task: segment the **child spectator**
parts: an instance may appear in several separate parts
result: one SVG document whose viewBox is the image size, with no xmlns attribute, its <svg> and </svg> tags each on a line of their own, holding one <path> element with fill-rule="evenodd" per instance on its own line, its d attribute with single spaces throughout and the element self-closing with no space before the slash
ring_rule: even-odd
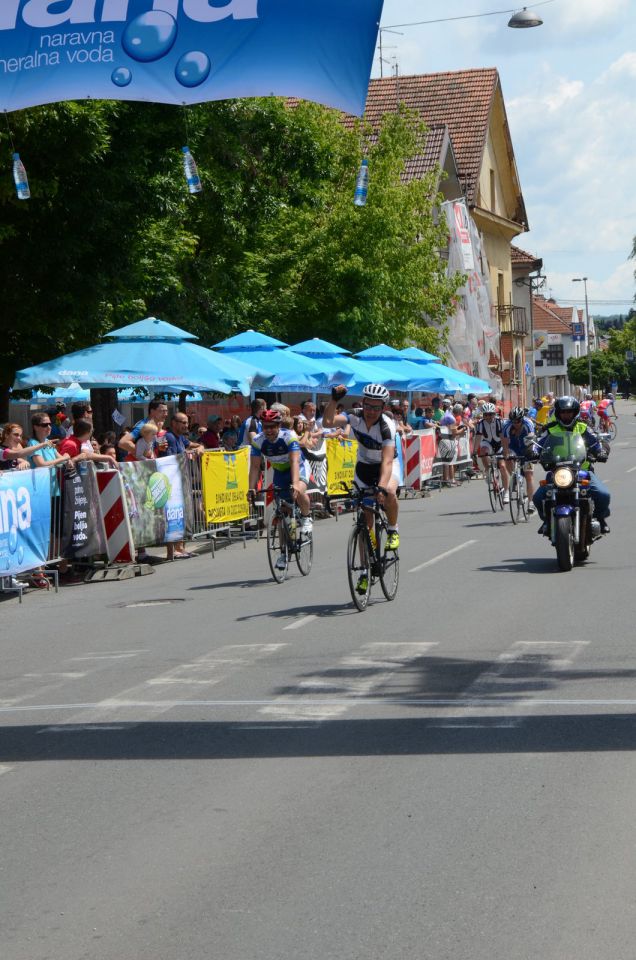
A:
<svg viewBox="0 0 636 960">
<path fill-rule="evenodd" d="M 159 430 L 157 425 L 154 421 L 149 421 L 140 427 L 140 436 L 135 445 L 135 460 L 154 459 L 156 455 L 157 443 L 157 439 Z"/>
</svg>

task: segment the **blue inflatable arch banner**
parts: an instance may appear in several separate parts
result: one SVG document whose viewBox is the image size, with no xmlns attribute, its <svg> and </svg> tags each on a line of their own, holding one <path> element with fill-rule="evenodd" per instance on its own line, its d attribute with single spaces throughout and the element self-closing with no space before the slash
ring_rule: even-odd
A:
<svg viewBox="0 0 636 960">
<path fill-rule="evenodd" d="M 0 0 L 0 109 L 9 112 L 41 104 L 80 99 L 127 100 L 183 104 L 240 97 L 277 95 L 305 98 L 358 115 L 363 115 L 383 0 Z"/>
</svg>

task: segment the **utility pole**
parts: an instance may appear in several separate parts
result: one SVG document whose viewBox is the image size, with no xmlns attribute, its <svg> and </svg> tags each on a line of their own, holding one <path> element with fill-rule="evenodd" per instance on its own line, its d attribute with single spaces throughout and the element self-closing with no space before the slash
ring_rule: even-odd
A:
<svg viewBox="0 0 636 960">
<path fill-rule="evenodd" d="M 590 334 L 590 323 L 587 288 L 587 277 L 583 277 L 581 278 L 573 278 L 573 282 L 582 282 L 584 286 L 585 312 L 586 324 L 585 328 L 586 332 L 587 355 L 589 390 L 590 394 L 593 393 L 592 370 L 591 354 L 592 350 L 592 344 Z"/>
</svg>

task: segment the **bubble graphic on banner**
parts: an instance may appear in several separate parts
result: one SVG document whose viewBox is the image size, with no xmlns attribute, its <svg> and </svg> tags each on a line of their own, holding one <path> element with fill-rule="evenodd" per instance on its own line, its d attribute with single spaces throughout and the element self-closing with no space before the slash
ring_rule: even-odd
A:
<svg viewBox="0 0 636 960">
<path fill-rule="evenodd" d="M 116 69 L 115 69 L 111 75 L 111 79 L 114 84 L 119 87 L 124 87 L 130 84 L 132 77 L 132 72 L 127 68 L 121 67 Z"/>
<path fill-rule="evenodd" d="M 21 545 L 18 549 L 17 554 L 17 561 L 18 565 L 22 565 L 24 558 L 24 549 Z"/>
<path fill-rule="evenodd" d="M 9 532 L 8 540 L 8 544 L 9 550 L 11 554 L 15 553 L 18 543 L 17 527 L 12 527 Z"/>
<path fill-rule="evenodd" d="M 192 88 L 200 85 L 208 78 L 211 68 L 211 63 L 207 54 L 201 51 L 191 51 L 184 54 L 179 60 L 176 66 L 175 75 L 178 82 L 185 87 Z"/>
<path fill-rule="evenodd" d="M 170 50 L 174 44 L 177 36 L 177 23 L 173 16 L 163 11 L 156 10 L 145 13 L 131 21 L 125 30 L 122 40 L 123 50 L 133 59 L 142 63 L 155 61 L 165 56 Z"/>
</svg>

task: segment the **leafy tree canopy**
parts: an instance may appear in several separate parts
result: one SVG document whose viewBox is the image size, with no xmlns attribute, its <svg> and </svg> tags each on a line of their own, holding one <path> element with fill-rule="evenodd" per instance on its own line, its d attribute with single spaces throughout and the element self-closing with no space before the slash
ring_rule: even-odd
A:
<svg viewBox="0 0 636 960">
<path fill-rule="evenodd" d="M 446 247 L 446 228 L 435 221 L 436 175 L 404 183 L 405 161 L 421 151 L 425 130 L 409 113 L 388 116 L 378 136 L 359 124 L 348 129 L 339 114 L 309 103 L 290 106 L 277 99 L 222 101 L 182 110 L 159 105 L 108 102 L 64 103 L 19 112 L 10 116 L 11 133 L 0 132 L 0 151 L 7 159 L 5 176 L 0 184 L 0 276 L 6 332 L 0 364 L 0 393 L 9 387 L 17 369 L 96 342 L 109 329 L 153 313 L 197 333 L 205 345 L 250 326 L 272 331 L 285 341 L 321 335 L 356 349 L 382 340 L 401 347 L 407 340 L 432 350 L 439 349 L 459 278 L 448 279 L 439 251 Z M 193 198 L 185 190 L 179 147 L 189 141 L 200 168 L 205 192 Z M 10 155 L 14 145 L 24 158 L 33 199 L 18 202 L 10 178 Z M 371 179 L 368 206 L 358 210 L 352 202 L 356 174 L 363 152 L 368 152 Z"/>
</svg>

